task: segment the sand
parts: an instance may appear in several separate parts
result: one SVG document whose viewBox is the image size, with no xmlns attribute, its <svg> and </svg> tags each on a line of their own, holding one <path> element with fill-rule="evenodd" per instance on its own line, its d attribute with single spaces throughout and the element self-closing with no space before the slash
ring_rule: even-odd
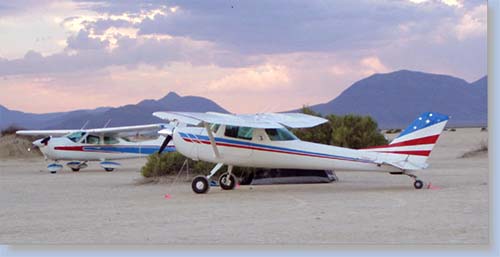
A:
<svg viewBox="0 0 500 257">
<path fill-rule="evenodd" d="M 0 244 L 179 244 L 183 245 L 254 244 L 306 245 L 315 244 L 367 244 L 371 245 L 418 244 L 489 245 L 489 171 L 487 154 L 481 154 L 468 158 L 458 158 L 466 152 L 478 148 L 481 141 L 487 141 L 488 133 L 475 128 L 444 132 L 430 158 L 430 168 L 420 173 L 420 178 L 431 183 L 435 189 L 414 190 L 413 181 L 406 176 L 352 172 L 336 173 L 341 181 L 327 184 L 242 186 L 233 191 L 224 191 L 214 187 L 207 195 L 192 194 L 189 182 L 182 182 L 183 175 L 178 183 L 137 184 L 141 177 L 139 171 L 145 159 L 122 161 L 123 169 L 113 172 L 105 172 L 95 163 L 81 172 L 71 172 L 67 168 L 58 174 L 48 174 L 43 158 L 9 159 L 0 161 Z"/>
</svg>

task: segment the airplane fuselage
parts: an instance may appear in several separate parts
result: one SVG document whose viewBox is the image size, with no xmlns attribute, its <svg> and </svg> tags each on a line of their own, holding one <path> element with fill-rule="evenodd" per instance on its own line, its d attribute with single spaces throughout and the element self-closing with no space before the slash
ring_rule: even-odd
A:
<svg viewBox="0 0 500 257">
<path fill-rule="evenodd" d="M 228 137 L 225 133 L 225 126 L 221 125 L 219 129 L 213 133 L 216 145 L 220 154 L 218 158 L 215 153 L 206 129 L 198 127 L 189 127 L 177 128 L 172 136 L 177 151 L 192 159 L 237 166 L 248 167 L 294 169 L 333 169 L 337 171 L 364 171 L 397 172 L 402 171 L 394 167 L 382 166 L 379 160 L 383 159 L 403 160 L 404 155 L 382 153 L 358 150 L 327 145 L 302 141 L 298 139 L 280 140 L 271 140 L 265 129 L 253 129 L 251 135 L 246 138 Z"/>
<path fill-rule="evenodd" d="M 88 144 L 80 142 L 74 142 L 65 137 L 59 137 L 51 138 L 46 145 L 40 143 L 41 139 L 36 141 L 33 143 L 38 146 L 43 154 L 49 159 L 54 160 L 68 160 L 91 161 L 113 160 L 137 158 L 145 157 L 153 153 L 158 152 L 160 146 L 164 139 L 161 135 L 158 139 L 136 142 L 129 142 L 120 138 L 118 141 L 112 144 Z M 174 151 L 176 147 L 170 146 L 165 151 Z"/>
</svg>

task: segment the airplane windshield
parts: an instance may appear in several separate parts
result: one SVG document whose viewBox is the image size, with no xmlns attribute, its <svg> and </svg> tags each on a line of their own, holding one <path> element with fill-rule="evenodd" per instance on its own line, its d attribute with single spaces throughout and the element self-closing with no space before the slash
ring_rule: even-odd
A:
<svg viewBox="0 0 500 257">
<path fill-rule="evenodd" d="M 211 126 L 210 127 L 213 132 L 213 133 L 217 133 L 218 129 L 220 126 L 220 124 L 211 124 Z"/>
<path fill-rule="evenodd" d="M 74 142 L 76 142 L 80 141 L 80 140 L 85 134 L 85 132 L 74 132 L 70 134 L 66 137 L 69 139 Z"/>
<path fill-rule="evenodd" d="M 265 129 L 266 133 L 271 141 L 282 141 L 297 140 L 298 138 L 292 133 L 285 128 L 274 128 L 272 129 Z"/>
</svg>

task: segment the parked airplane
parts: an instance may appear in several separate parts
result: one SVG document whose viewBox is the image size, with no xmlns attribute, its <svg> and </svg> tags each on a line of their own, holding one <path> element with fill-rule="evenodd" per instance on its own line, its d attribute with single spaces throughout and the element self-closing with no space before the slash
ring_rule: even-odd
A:
<svg viewBox="0 0 500 257">
<path fill-rule="evenodd" d="M 208 176 L 199 176 L 194 178 L 192 182 L 192 188 L 195 193 L 206 193 L 209 189 L 209 179 L 224 165 L 228 165 L 228 170 L 219 177 L 219 183 L 224 190 L 230 190 L 235 187 L 236 179 L 232 172 L 233 166 L 242 166 L 262 168 L 301 169 L 332 169 L 336 171 L 357 171 L 386 172 L 392 174 L 407 175 L 414 179 L 414 188 L 421 189 L 424 185 L 423 181 L 417 178 L 415 172 L 426 168 L 429 155 L 449 119 L 446 115 L 429 112 L 424 113 L 414 121 L 395 139 L 387 145 L 358 150 L 302 141 L 284 127 L 303 128 L 316 126 L 328 121 L 322 118 L 298 113 L 269 113 L 250 115 L 235 115 L 215 113 L 173 112 L 154 112 L 154 116 L 170 121 L 174 128 L 164 129 L 158 132 L 166 137 L 164 142 L 168 143 L 173 139 L 177 151 L 194 160 L 200 160 L 217 163 Z M 198 125 L 202 123 L 203 127 L 174 126 L 182 124 Z"/>
<path fill-rule="evenodd" d="M 48 165 L 48 169 L 51 173 L 55 173 L 61 170 L 64 166 L 57 162 L 64 160 L 71 161 L 65 164 L 75 172 L 87 167 L 87 161 L 100 161 L 101 167 L 108 171 L 112 171 L 120 166 L 120 164 L 111 160 L 138 158 L 147 156 L 160 150 L 175 151 L 175 147 L 171 144 L 167 146 L 168 142 L 166 142 L 164 137 L 160 135 L 157 139 L 133 142 L 119 134 L 128 132 L 151 131 L 157 131 L 166 127 L 166 124 L 152 124 L 147 125 L 116 127 L 91 129 L 69 130 L 20 130 L 15 133 L 19 135 L 30 135 L 32 136 L 43 135 L 47 137 L 33 141 L 33 145 L 39 148 L 44 155 L 46 160 L 49 159 L 55 162 Z M 163 147 L 162 142 L 166 144 Z"/>
</svg>

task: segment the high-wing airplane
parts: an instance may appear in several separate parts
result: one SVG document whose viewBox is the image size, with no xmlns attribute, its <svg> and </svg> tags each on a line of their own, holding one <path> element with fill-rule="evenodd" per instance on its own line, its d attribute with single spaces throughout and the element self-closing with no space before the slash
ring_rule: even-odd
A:
<svg viewBox="0 0 500 257">
<path fill-rule="evenodd" d="M 325 123 L 326 119 L 299 113 L 269 113 L 250 115 L 237 115 L 214 113 L 173 112 L 154 112 L 154 116 L 170 121 L 175 127 L 160 130 L 159 133 L 166 136 L 165 142 L 173 141 L 178 152 L 194 160 L 200 160 L 217 163 L 208 176 L 199 176 L 194 178 L 192 182 L 192 188 L 195 193 L 206 193 L 209 189 L 209 179 L 224 165 L 228 165 L 228 170 L 218 178 L 221 189 L 228 190 L 234 189 L 236 182 L 235 176 L 231 173 L 233 166 L 241 166 L 261 168 L 300 169 L 316 169 L 320 170 L 386 172 L 392 174 L 407 175 L 414 179 L 414 187 L 420 190 L 425 184 L 415 175 L 416 171 L 424 169 L 428 166 L 427 160 L 439 136 L 449 119 L 447 115 L 431 112 L 423 113 L 414 121 L 396 138 L 390 144 L 364 149 L 352 149 L 302 141 L 285 128 L 306 128 L 315 126 Z M 204 125 L 201 127 L 175 126 L 175 124 Z"/>
<path fill-rule="evenodd" d="M 175 147 L 167 142 L 164 137 L 160 135 L 157 139 L 141 141 L 132 141 L 120 135 L 127 133 L 143 131 L 157 131 L 166 128 L 166 124 L 151 124 L 147 125 L 116 127 L 73 130 L 20 130 L 15 133 L 21 135 L 39 136 L 40 135 L 47 136 L 32 143 L 39 148 L 46 158 L 55 161 L 47 166 L 48 170 L 52 173 L 56 173 L 64 167 L 57 162 L 64 160 L 69 161 L 66 165 L 74 171 L 78 171 L 87 167 L 87 161 L 99 161 L 102 168 L 107 171 L 112 171 L 121 165 L 113 160 L 136 158 L 144 157 L 159 151 L 175 151 Z"/>
</svg>

